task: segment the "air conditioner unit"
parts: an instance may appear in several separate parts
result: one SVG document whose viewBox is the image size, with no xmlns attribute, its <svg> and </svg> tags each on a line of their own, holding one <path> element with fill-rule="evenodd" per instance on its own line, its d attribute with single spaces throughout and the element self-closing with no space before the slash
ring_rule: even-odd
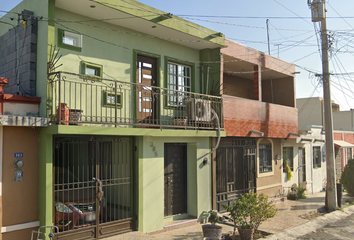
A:
<svg viewBox="0 0 354 240">
<path fill-rule="evenodd" d="M 188 119 L 193 121 L 202 122 L 210 122 L 211 120 L 211 101 L 209 100 L 190 98 L 186 99 L 185 98 L 185 102 L 187 114 Z"/>
</svg>

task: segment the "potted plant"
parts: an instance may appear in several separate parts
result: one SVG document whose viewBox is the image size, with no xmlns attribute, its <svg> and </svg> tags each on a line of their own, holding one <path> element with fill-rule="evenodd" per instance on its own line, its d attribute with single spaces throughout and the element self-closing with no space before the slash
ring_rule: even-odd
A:
<svg viewBox="0 0 354 240">
<path fill-rule="evenodd" d="M 202 229 L 204 238 L 210 237 L 211 238 L 221 238 L 222 234 L 222 227 L 218 225 L 216 225 L 217 222 L 219 217 L 217 211 L 210 211 L 205 213 L 209 214 L 208 218 L 207 216 L 208 222 L 212 223 L 210 224 L 206 224 L 202 225 Z"/>
<path fill-rule="evenodd" d="M 252 240 L 254 232 L 256 231 L 261 223 L 267 219 L 273 217 L 276 213 L 276 209 L 273 203 L 268 202 L 268 197 L 263 194 L 258 195 L 257 193 L 247 194 L 242 195 L 239 199 L 233 201 L 232 205 L 224 205 L 225 210 L 230 213 L 229 214 L 234 223 L 234 230 L 233 235 L 236 240 L 236 229 L 237 229 L 242 240 Z"/>
</svg>

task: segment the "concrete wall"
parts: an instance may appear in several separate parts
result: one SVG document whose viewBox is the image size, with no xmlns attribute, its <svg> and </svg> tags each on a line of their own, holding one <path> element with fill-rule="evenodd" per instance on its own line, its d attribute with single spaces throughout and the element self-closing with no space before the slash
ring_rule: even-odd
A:
<svg viewBox="0 0 354 240">
<path fill-rule="evenodd" d="M 306 130 L 312 125 L 319 125 L 324 126 L 324 118 L 322 98 L 312 98 L 296 99 L 296 104 L 299 111 L 299 122 L 298 126 L 299 130 Z"/>
<path fill-rule="evenodd" d="M 336 130 L 350 131 L 354 131 L 354 110 L 350 110 L 352 111 L 343 111 L 333 112 L 333 128 Z"/>
<path fill-rule="evenodd" d="M 21 16 L 20 25 L 17 25 L 17 18 L 11 23 L 15 26 L 0 36 L 0 76 L 8 78 L 9 82 L 4 88 L 4 92 L 8 94 L 35 96 L 36 94 L 36 63 L 37 41 L 37 29 L 38 19 L 34 17 L 32 12 L 26 11 L 22 11 L 23 15 Z M 22 18 L 28 19 L 24 24 Z"/>
<path fill-rule="evenodd" d="M 36 79 L 37 83 L 42 81 L 44 82 L 40 84 L 36 84 L 36 88 L 35 93 L 37 97 L 41 97 L 40 114 L 42 117 L 46 116 L 45 110 L 47 99 L 47 86 L 46 82 L 47 76 L 47 59 L 48 49 L 50 49 L 50 46 L 48 46 L 48 41 L 51 37 L 50 33 L 52 29 L 50 26 L 50 21 L 44 20 L 49 18 L 49 6 L 54 4 L 54 0 L 42 1 L 44 0 L 24 0 L 14 8 L 8 13 L 1 18 L 1 20 L 12 24 L 14 23 L 10 20 L 12 18 L 17 20 L 18 15 L 15 13 L 19 13 L 26 9 L 33 12 L 34 16 L 41 16 L 44 18 L 38 22 L 38 31 L 37 46 L 44 46 L 37 48 L 36 61 L 37 62 L 36 69 Z M 6 33 L 13 26 L 6 24 L 0 24 L 0 36 Z"/>
<path fill-rule="evenodd" d="M 33 128 L 23 127 L 2 127 L 3 140 L 1 157 L 2 161 L 1 171 L 2 179 L 2 191 L 0 211 L 1 217 L 1 226 L 3 229 L 0 239 L 29 239 L 31 230 L 36 229 L 37 222 L 39 218 L 38 213 L 39 209 L 38 200 L 38 130 Z M 18 182 L 14 180 L 14 174 L 16 169 L 13 162 L 17 159 L 23 160 L 23 167 L 19 170 L 23 170 L 23 180 Z M 13 153 L 23 153 L 23 158 L 15 158 Z"/>
</svg>

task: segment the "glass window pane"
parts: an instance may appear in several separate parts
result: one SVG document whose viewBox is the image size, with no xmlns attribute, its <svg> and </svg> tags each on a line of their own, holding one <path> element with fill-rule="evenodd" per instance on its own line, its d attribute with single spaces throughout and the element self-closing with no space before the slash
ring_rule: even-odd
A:
<svg viewBox="0 0 354 240">
<path fill-rule="evenodd" d="M 168 71 L 167 76 L 168 74 L 167 81 L 167 88 L 176 90 L 181 91 L 190 91 L 190 71 L 190 67 L 180 65 L 172 63 L 168 63 L 168 67 L 167 69 Z M 175 92 L 174 95 L 175 96 L 173 99 L 169 98 L 169 104 L 172 105 L 183 105 L 183 99 L 185 98 L 185 94 L 181 92 Z"/>
</svg>

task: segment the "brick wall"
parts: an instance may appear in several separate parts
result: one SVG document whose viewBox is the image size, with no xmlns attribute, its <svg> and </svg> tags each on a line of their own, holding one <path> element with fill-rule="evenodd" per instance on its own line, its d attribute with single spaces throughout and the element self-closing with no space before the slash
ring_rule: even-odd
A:
<svg viewBox="0 0 354 240">
<path fill-rule="evenodd" d="M 250 137 L 261 137 L 258 135 L 249 134 L 251 130 L 259 131 L 264 133 L 264 137 L 273 138 L 286 138 L 289 133 L 298 133 L 298 113 L 296 108 L 283 106 L 275 104 L 271 104 L 258 101 L 234 97 L 223 95 L 224 103 L 224 126 L 227 136 Z"/>
<path fill-rule="evenodd" d="M 37 24 L 38 20 L 33 16 L 33 12 L 24 10 L 20 16 L 20 26 L 16 26 L 0 37 L 0 76 L 7 78 L 9 82 L 4 89 L 4 93 L 17 95 L 36 96 L 36 63 L 37 41 Z M 13 25 L 17 25 L 17 19 L 13 19 Z M 17 59 L 19 55 L 19 67 L 17 67 Z M 27 19 L 26 24 L 23 24 L 23 19 Z M 18 38 L 19 36 L 19 44 L 17 44 Z M 19 77 L 19 83 L 16 81 Z"/>
<path fill-rule="evenodd" d="M 336 175 L 336 179 L 339 180 L 341 178 L 342 174 L 342 149 L 340 148 L 335 148 L 335 161 Z"/>
</svg>

